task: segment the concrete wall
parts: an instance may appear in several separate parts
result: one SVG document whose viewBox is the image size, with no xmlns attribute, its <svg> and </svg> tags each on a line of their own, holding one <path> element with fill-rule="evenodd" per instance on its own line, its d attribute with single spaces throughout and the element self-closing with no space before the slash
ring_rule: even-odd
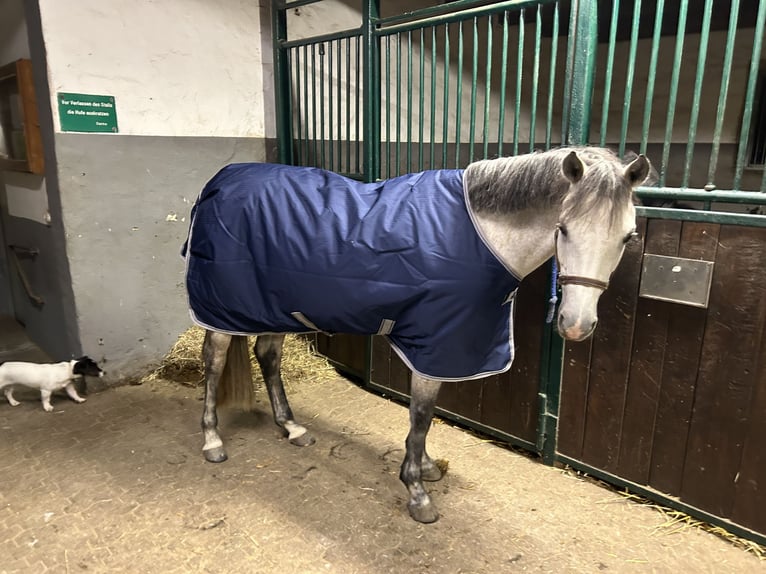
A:
<svg viewBox="0 0 766 574">
<path fill-rule="evenodd" d="M 26 3 L 31 55 L 42 89 L 38 91 L 48 153 L 46 177 L 31 183 L 15 181 L 4 206 L 16 212 L 12 235 L 40 248 L 40 257 L 25 264 L 47 303 L 40 309 L 20 309 L 32 337 L 57 360 L 84 352 L 105 363 L 109 384 L 140 375 L 160 360 L 183 330 L 190 325 L 183 282 L 183 263 L 178 253 L 187 231 L 190 207 L 205 182 L 225 164 L 236 161 L 262 161 L 274 158 L 273 70 L 267 1 L 173 2 L 84 0 L 74 3 L 42 0 Z M 58 115 L 57 92 L 109 95 L 115 97 L 119 134 L 63 133 Z M 23 0 L 0 0 L 20 4 Z"/>
</svg>

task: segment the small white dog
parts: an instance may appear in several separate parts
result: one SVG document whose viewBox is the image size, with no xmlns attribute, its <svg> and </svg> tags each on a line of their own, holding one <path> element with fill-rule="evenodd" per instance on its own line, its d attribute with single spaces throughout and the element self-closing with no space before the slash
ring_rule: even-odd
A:
<svg viewBox="0 0 766 574">
<path fill-rule="evenodd" d="M 80 404 L 86 400 L 79 396 L 74 386 L 74 382 L 77 378 L 85 375 L 102 377 L 104 373 L 93 360 L 86 356 L 78 359 L 56 363 L 43 364 L 26 362 L 8 362 L 0 363 L 0 389 L 4 389 L 4 393 L 11 407 L 21 404 L 13 398 L 13 385 L 18 384 L 40 390 L 44 410 L 48 412 L 54 411 L 50 401 L 52 392 L 64 389 L 71 399 Z"/>
</svg>

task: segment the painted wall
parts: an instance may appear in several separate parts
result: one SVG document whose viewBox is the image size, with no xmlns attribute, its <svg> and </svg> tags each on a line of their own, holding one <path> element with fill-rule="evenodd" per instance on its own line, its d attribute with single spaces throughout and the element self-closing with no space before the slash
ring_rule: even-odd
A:
<svg viewBox="0 0 766 574">
<path fill-rule="evenodd" d="M 60 228 L 72 295 L 70 327 L 77 334 L 57 355 L 87 353 L 105 364 L 108 385 L 138 376 L 157 363 L 191 322 L 188 315 L 179 250 L 186 234 L 190 207 L 205 182 L 225 164 L 237 161 L 263 161 L 274 157 L 273 80 L 268 2 L 249 2 L 241 0 L 165 2 L 116 0 L 107 4 L 93 0 L 65 3 L 54 0 L 40 0 L 30 18 L 30 39 L 46 55 L 32 62 L 44 75 L 54 173 L 46 177 L 52 228 Z M 59 91 L 114 96 L 119 129 L 118 134 L 64 133 L 58 115 L 57 95 Z"/>
</svg>

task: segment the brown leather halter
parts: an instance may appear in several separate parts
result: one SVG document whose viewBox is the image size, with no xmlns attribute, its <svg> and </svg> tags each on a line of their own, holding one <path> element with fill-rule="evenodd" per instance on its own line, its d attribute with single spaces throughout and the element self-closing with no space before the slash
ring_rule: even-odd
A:
<svg viewBox="0 0 766 574">
<path fill-rule="evenodd" d="M 599 289 L 603 291 L 608 288 L 609 282 L 587 277 L 575 275 L 570 275 L 558 274 L 558 282 L 559 286 L 570 285 L 577 285 Z M 561 268 L 558 255 L 558 240 L 560 228 L 560 224 L 557 224 L 554 237 L 554 244 L 555 256 L 559 269 Z"/>
</svg>

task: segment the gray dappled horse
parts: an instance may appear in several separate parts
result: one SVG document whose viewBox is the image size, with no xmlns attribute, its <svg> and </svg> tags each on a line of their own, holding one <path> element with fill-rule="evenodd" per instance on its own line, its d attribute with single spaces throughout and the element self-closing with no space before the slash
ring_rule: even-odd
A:
<svg viewBox="0 0 766 574">
<path fill-rule="evenodd" d="M 294 445 L 305 446 L 315 443 L 306 428 L 294 420 L 279 373 L 285 333 L 314 331 L 383 334 L 412 371 L 409 432 L 400 477 L 409 492 L 408 510 L 413 519 L 429 524 L 439 516 L 422 482 L 440 480 L 442 472 L 426 451 L 426 440 L 441 382 L 473 379 L 509 369 L 513 356 L 512 318 L 514 293 L 519 281 L 556 254 L 562 295 L 557 324 L 560 335 L 575 342 L 591 336 L 597 324 L 597 303 L 636 228 L 633 189 L 645 180 L 651 167 L 644 155 L 625 163 L 605 148 L 579 147 L 474 162 L 464 170 L 434 170 L 365 185 L 319 169 L 257 164 L 236 164 L 223 169 L 205 188 L 195 204 L 186 247 L 187 283 L 192 319 L 206 329 L 203 351 L 206 387 L 202 424 L 205 460 L 222 463 L 227 457 L 217 426 L 216 405 L 227 401 L 248 405 L 253 394 L 246 335 L 258 335 L 254 351 L 263 374 L 276 421 Z"/>
</svg>

